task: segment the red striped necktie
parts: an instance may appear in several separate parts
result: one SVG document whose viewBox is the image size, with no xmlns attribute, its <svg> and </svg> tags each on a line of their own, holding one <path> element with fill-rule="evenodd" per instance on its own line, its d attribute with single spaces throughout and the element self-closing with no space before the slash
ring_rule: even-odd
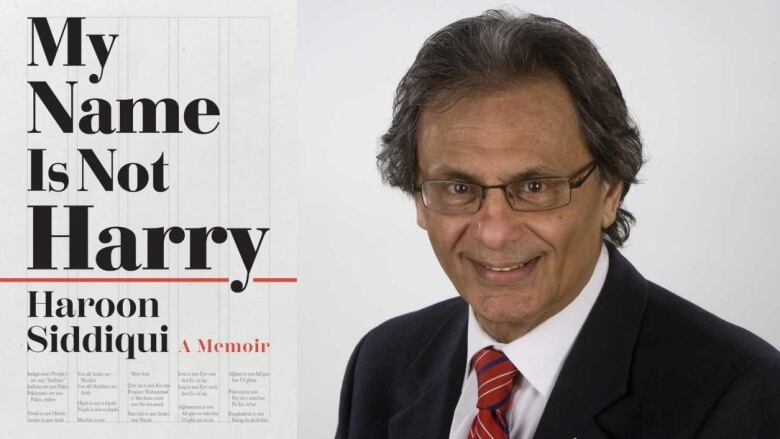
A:
<svg viewBox="0 0 780 439">
<path fill-rule="evenodd" d="M 510 408 L 512 392 L 515 380 L 519 376 L 519 372 L 503 352 L 488 347 L 479 351 L 473 358 L 472 363 L 473 369 L 477 375 L 478 387 L 478 397 L 477 404 L 478 412 L 469 431 L 468 439 L 509 439 L 509 425 L 507 419 L 507 412 Z"/>
</svg>

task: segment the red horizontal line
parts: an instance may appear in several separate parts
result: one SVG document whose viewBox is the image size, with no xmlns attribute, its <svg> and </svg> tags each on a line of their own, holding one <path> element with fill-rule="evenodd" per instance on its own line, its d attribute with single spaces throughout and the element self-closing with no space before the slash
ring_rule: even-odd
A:
<svg viewBox="0 0 780 439">
<path fill-rule="evenodd" d="M 0 277 L 0 283 L 227 283 L 230 279 L 226 277 Z M 292 277 L 255 277 L 252 282 L 259 283 L 296 283 L 298 278 Z"/>
<path fill-rule="evenodd" d="M 297 283 L 297 277 L 254 277 L 252 282 L 259 283 Z"/>
</svg>

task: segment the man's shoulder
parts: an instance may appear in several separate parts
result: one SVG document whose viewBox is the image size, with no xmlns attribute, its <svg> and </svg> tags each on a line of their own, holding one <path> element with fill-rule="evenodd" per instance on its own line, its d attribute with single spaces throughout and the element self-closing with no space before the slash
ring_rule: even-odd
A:
<svg viewBox="0 0 780 439">
<path fill-rule="evenodd" d="M 468 306 L 459 298 L 453 298 L 391 319 L 370 330 L 360 341 L 353 352 L 346 375 L 355 381 L 355 391 L 359 393 L 365 390 L 372 395 L 383 395 L 387 404 L 398 403 L 412 397 L 416 388 L 410 386 L 411 382 L 410 368 L 420 357 L 422 352 L 440 352 L 458 345 L 460 336 L 464 341 Z"/>
<path fill-rule="evenodd" d="M 370 348 L 386 350 L 391 349 L 399 349 L 415 351 L 423 347 L 441 330 L 444 325 L 452 320 L 461 318 L 465 320 L 467 309 L 466 303 L 459 297 L 454 297 L 415 311 L 392 318 L 374 328 L 367 333 L 361 342 L 363 349 Z"/>
<path fill-rule="evenodd" d="M 767 399 L 777 402 L 780 393 L 780 352 L 761 338 L 742 328 L 724 320 L 679 296 L 648 281 L 647 303 L 634 355 L 634 364 L 632 375 L 633 389 L 644 403 L 647 419 L 672 419 L 681 410 L 695 417 L 697 413 L 704 418 L 724 402 L 724 396 L 734 391 L 759 393 L 766 392 Z M 648 403 L 654 400 L 660 404 Z"/>
<path fill-rule="evenodd" d="M 600 423 L 615 437 L 775 437 L 775 423 L 765 424 L 760 421 L 774 416 L 780 401 L 780 352 L 762 339 L 739 326 L 730 323 L 677 295 L 647 280 L 614 251 L 607 281 L 572 350 L 556 385 L 558 395 L 571 395 L 584 406 L 600 412 Z M 551 397 L 552 404 L 560 400 Z"/>
<path fill-rule="evenodd" d="M 780 362 L 780 352 L 756 335 L 719 317 L 682 297 L 644 278 L 613 246 L 607 245 L 610 252 L 610 268 L 604 288 L 600 308 L 602 318 L 618 314 L 616 318 L 609 317 L 611 332 L 626 330 L 637 325 L 639 330 L 634 353 L 640 363 L 658 366 L 667 363 L 679 370 L 690 366 L 702 366 L 704 373 L 714 370 L 739 370 L 757 362 Z"/>
<path fill-rule="evenodd" d="M 641 336 L 641 342 L 646 348 L 681 354 L 676 359 L 677 363 L 696 362 L 710 362 L 716 358 L 720 364 L 726 364 L 736 369 L 744 368 L 755 362 L 780 362 L 780 352 L 764 340 L 747 330 L 729 322 L 652 282 L 648 282 L 648 298 Z"/>
</svg>

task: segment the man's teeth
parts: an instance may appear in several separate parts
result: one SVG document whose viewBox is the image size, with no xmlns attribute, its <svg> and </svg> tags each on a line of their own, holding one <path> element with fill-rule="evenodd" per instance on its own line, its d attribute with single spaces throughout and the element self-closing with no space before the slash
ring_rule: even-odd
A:
<svg viewBox="0 0 780 439">
<path fill-rule="evenodd" d="M 509 267 L 498 267 L 484 266 L 487 268 L 492 271 L 503 272 L 507 272 L 521 267 L 525 265 L 535 259 L 535 258 L 524 263 L 517 265 Z"/>
<path fill-rule="evenodd" d="M 517 265 L 519 266 L 507 267 L 503 268 L 493 267 L 486 267 L 492 271 L 503 272 L 507 272 L 517 268 L 521 266 L 522 265 Z"/>
</svg>

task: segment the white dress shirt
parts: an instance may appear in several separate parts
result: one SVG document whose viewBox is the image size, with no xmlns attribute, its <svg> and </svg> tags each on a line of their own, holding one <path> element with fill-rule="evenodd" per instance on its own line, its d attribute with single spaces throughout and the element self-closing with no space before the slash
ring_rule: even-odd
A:
<svg viewBox="0 0 780 439">
<path fill-rule="evenodd" d="M 513 401 L 509 414 L 510 437 L 514 439 L 529 439 L 533 437 L 551 392 L 570 349 L 604 285 L 609 263 L 607 248 L 602 243 L 601 252 L 589 281 L 575 299 L 563 309 L 521 337 L 507 344 L 497 342 L 480 327 L 473 311 L 469 306 L 466 374 L 460 397 L 456 406 L 450 432 L 450 439 L 466 439 L 472 422 L 477 413 L 477 375 L 470 370 L 470 359 L 481 349 L 491 346 L 504 352 L 523 377 L 513 390 Z"/>
</svg>

